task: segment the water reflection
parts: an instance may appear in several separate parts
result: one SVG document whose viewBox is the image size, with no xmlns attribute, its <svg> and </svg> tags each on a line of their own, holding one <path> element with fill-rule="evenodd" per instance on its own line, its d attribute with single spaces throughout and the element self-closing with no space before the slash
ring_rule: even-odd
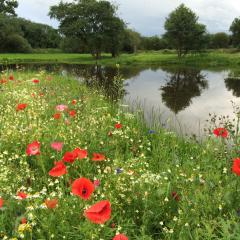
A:
<svg viewBox="0 0 240 240">
<path fill-rule="evenodd" d="M 192 98 L 197 97 L 195 96 L 200 96 L 203 90 L 208 88 L 208 83 L 205 77 L 200 70 L 194 69 L 188 69 L 184 68 L 176 69 L 169 69 L 161 68 L 167 73 L 166 80 L 166 84 L 160 88 L 162 97 L 162 100 L 166 105 L 169 108 L 176 114 L 181 111 L 188 107 L 191 103 Z"/>
<path fill-rule="evenodd" d="M 227 78 L 225 78 L 225 82 L 226 88 L 230 91 L 232 91 L 233 95 L 237 97 L 240 97 L 240 71 L 238 70 L 231 70 L 230 73 L 229 73 Z"/>
</svg>

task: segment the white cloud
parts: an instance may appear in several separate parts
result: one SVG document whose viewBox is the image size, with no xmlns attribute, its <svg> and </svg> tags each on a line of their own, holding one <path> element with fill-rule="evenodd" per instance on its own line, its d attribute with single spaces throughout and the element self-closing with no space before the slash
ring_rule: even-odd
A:
<svg viewBox="0 0 240 240">
<path fill-rule="evenodd" d="M 143 34 L 146 35 L 162 34 L 164 31 L 164 22 L 169 13 L 182 3 L 186 4 L 189 7 L 199 16 L 199 21 L 207 25 L 207 27 L 210 32 L 227 31 L 234 18 L 240 16 L 240 5 L 238 0 L 186 0 L 112 0 L 119 5 L 119 15 L 132 27 Z M 47 16 L 50 6 L 58 3 L 61 0 L 19 0 L 19 7 L 17 11 L 20 16 L 34 21 L 46 23 L 57 26 L 56 21 L 52 20 Z"/>
</svg>

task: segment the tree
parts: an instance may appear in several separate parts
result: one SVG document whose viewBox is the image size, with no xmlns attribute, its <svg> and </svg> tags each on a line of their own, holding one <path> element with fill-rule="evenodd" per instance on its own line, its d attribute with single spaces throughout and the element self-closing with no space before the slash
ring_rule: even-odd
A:
<svg viewBox="0 0 240 240">
<path fill-rule="evenodd" d="M 125 31 L 123 45 L 123 51 L 125 51 L 131 53 L 136 53 L 141 44 L 141 35 L 137 32 L 133 30 L 129 29 L 126 29 Z"/>
<path fill-rule="evenodd" d="M 231 25 L 229 30 L 230 30 L 232 34 L 231 39 L 232 37 L 232 42 L 233 46 L 238 47 L 240 46 L 240 18 L 235 18 Z"/>
<path fill-rule="evenodd" d="M 106 43 L 107 41 L 106 47 L 106 51 L 111 53 L 112 55 L 112 57 L 114 57 L 118 56 L 122 46 L 124 37 L 124 29 L 125 25 L 123 21 L 117 17 L 113 17 L 113 18 L 109 25 L 108 30 L 106 33 Z"/>
<path fill-rule="evenodd" d="M 158 37 L 159 36 L 153 36 L 151 37 L 142 37 L 142 41 L 141 46 L 143 50 L 153 50 L 158 51 L 156 50 L 166 49 L 168 45 L 166 39 Z"/>
<path fill-rule="evenodd" d="M 210 48 L 216 49 L 221 48 L 227 48 L 229 45 L 230 40 L 229 35 L 223 32 L 221 32 L 211 35 L 210 44 Z"/>
<path fill-rule="evenodd" d="M 57 30 L 47 25 L 43 24 L 35 23 L 25 19 L 7 15 L 0 14 L 0 52 L 30 52 L 34 48 L 55 48 L 59 47 L 61 37 L 60 36 Z"/>
<path fill-rule="evenodd" d="M 112 39 L 116 44 L 116 48 L 118 48 L 118 42 L 124 28 L 122 22 L 116 15 L 116 7 L 108 1 L 103 0 L 99 1 L 95 0 L 76 0 L 70 3 L 66 3 L 60 2 L 60 4 L 51 7 L 49 14 L 51 18 L 55 18 L 61 23 L 59 28 L 61 32 L 65 37 L 78 38 L 80 42 L 87 46 L 93 56 L 97 59 L 101 57 L 101 52 L 109 47 Z M 110 51 L 115 55 L 115 49 Z M 115 46 L 115 45 L 112 45 L 111 49 Z M 117 25 L 117 31 L 115 28 Z"/>
<path fill-rule="evenodd" d="M 166 34 L 165 35 L 172 47 L 177 49 L 178 56 L 181 57 L 187 54 L 191 50 L 200 50 L 204 45 L 204 36 L 206 32 L 206 26 L 198 23 L 198 18 L 194 12 L 183 4 L 182 4 L 172 12 L 166 20 L 165 25 Z"/>
<path fill-rule="evenodd" d="M 15 10 L 18 6 L 18 4 L 17 0 L 0 0 L 0 12 L 1 14 L 12 15 L 16 16 Z"/>
</svg>

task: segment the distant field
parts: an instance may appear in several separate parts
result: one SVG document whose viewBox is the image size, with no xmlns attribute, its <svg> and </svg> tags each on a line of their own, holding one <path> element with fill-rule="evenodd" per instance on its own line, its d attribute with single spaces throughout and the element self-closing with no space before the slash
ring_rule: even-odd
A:
<svg viewBox="0 0 240 240">
<path fill-rule="evenodd" d="M 193 55 L 189 55 L 179 60 L 176 55 L 172 53 L 156 52 L 143 52 L 145 53 L 131 54 L 123 54 L 117 58 L 113 58 L 108 54 L 103 54 L 102 59 L 97 62 L 106 65 L 113 65 L 118 63 L 123 65 L 128 64 L 126 65 L 143 64 L 158 64 L 162 65 L 173 64 L 180 65 L 217 67 L 218 66 L 236 66 L 240 65 L 240 53 L 229 53 L 213 52 Z M 57 53 L 35 54 L 0 54 L 0 63 L 4 64 L 31 63 L 58 63 L 81 64 L 95 64 L 96 60 L 89 54 L 77 54 Z"/>
</svg>

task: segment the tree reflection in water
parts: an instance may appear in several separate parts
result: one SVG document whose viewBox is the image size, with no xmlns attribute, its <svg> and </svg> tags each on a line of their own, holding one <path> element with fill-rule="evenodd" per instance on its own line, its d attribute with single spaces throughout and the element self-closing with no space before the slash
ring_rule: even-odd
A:
<svg viewBox="0 0 240 240">
<path fill-rule="evenodd" d="M 200 96 L 203 90 L 208 88 L 208 83 L 204 76 L 200 70 L 194 69 L 178 68 L 180 69 L 164 69 L 168 74 L 167 81 L 166 85 L 161 87 L 162 96 L 162 100 L 166 105 L 169 108 L 176 114 L 183 110 L 191 104 L 192 98 L 197 97 L 195 96 Z"/>
<path fill-rule="evenodd" d="M 237 97 L 240 97 L 240 71 L 238 70 L 234 70 L 234 71 L 232 70 L 229 74 L 229 76 L 223 81 L 225 81 L 226 89 L 227 87 L 228 91 L 232 91 L 232 94 Z"/>
</svg>

